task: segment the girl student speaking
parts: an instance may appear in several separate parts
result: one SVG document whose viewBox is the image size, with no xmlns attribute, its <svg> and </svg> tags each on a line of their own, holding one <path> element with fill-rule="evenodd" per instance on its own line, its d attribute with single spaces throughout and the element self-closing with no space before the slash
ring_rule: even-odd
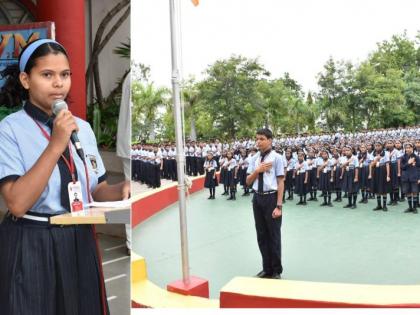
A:
<svg viewBox="0 0 420 315">
<path fill-rule="evenodd" d="M 4 118 L 0 123 L 0 191 L 9 210 L 0 226 L 0 303 L 1 313 L 7 315 L 84 315 L 109 314 L 100 257 L 94 227 L 90 225 L 57 226 L 49 223 L 49 217 L 71 211 L 71 204 L 74 192 L 78 192 L 78 198 L 84 202 L 121 200 L 129 197 L 130 187 L 128 181 L 109 186 L 106 180 L 106 171 L 98 151 L 94 134 L 88 123 L 74 116 L 67 109 L 63 109 L 55 116 L 52 111 L 53 102 L 66 99 L 71 86 L 71 73 L 68 56 L 63 46 L 56 41 L 42 39 L 31 43 L 21 52 L 18 65 L 6 68 L 3 73 L 9 95 L 18 105 L 23 104 L 23 109 Z M 69 141 L 72 131 L 77 131 L 85 156 L 84 161 L 78 156 L 75 146 Z"/>
</svg>

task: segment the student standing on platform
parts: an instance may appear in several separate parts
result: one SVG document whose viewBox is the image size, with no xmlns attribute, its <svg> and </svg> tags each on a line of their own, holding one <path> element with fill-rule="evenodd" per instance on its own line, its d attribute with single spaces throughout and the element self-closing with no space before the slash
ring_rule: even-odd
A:
<svg viewBox="0 0 420 315">
<path fill-rule="evenodd" d="M 261 129 L 257 132 L 256 139 L 256 143 L 259 151 L 250 161 L 248 168 L 247 186 L 253 186 L 254 194 L 252 202 L 258 245 L 261 253 L 263 270 L 257 274 L 257 277 L 266 278 L 280 279 L 283 270 L 281 262 L 281 244 L 282 204 L 284 189 L 284 169 L 283 160 L 281 156 L 272 150 L 272 141 L 273 137 L 272 132 L 268 129 Z"/>
<path fill-rule="evenodd" d="M 92 199 L 96 201 L 108 201 L 128 198 L 130 185 L 126 182 L 111 186 L 106 183 L 106 172 L 98 151 L 94 134 L 88 123 L 72 115 L 70 111 L 64 109 L 55 116 L 52 112 L 52 104 L 58 99 L 66 99 L 71 85 L 71 72 L 67 54 L 63 46 L 52 40 L 37 40 L 26 46 L 20 56 L 18 66 L 13 65 L 3 70 L 3 78 L 12 83 L 12 93 L 17 105 L 24 103 L 23 109 L 6 117 L 0 124 L 0 190 L 9 210 L 0 226 L 0 313 L 6 315 L 55 315 L 59 314 L 98 315 L 109 314 L 101 263 L 94 228 L 90 225 L 59 226 L 50 224 L 49 217 L 70 211 L 70 196 L 67 188 L 81 187 L 77 198 L 86 203 Z M 83 161 L 69 141 L 71 133 L 76 130 L 85 155 L 81 154 Z"/>
</svg>

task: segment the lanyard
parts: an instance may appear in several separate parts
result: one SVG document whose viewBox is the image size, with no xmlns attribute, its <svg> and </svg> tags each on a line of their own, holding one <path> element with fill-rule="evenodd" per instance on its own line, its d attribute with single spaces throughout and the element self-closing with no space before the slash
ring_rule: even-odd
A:
<svg viewBox="0 0 420 315">
<path fill-rule="evenodd" d="M 73 157 L 71 145 L 69 142 L 68 147 L 70 156 L 70 160 L 67 159 L 64 155 L 65 154 L 61 154 L 61 156 L 63 159 L 70 172 L 73 183 L 75 183 L 76 182 L 75 177 L 75 170 Z M 49 142 L 51 137 L 50 136 L 35 119 L 33 119 L 34 121 L 40 129 L 44 137 L 45 137 Z"/>
</svg>

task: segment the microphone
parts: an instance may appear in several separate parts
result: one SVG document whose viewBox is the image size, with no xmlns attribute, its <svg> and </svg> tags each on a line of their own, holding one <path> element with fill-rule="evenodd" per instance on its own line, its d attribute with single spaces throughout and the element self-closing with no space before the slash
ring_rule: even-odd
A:
<svg viewBox="0 0 420 315">
<path fill-rule="evenodd" d="M 75 130 L 73 130 L 70 138 L 72 142 L 76 149 L 77 153 L 83 162 L 85 161 L 84 152 L 81 146 L 80 140 L 79 139 Z M 68 110 L 68 106 L 66 102 L 64 100 L 58 99 L 60 100 L 55 100 L 53 103 L 52 110 L 54 115 L 56 116 L 63 110 Z"/>
</svg>

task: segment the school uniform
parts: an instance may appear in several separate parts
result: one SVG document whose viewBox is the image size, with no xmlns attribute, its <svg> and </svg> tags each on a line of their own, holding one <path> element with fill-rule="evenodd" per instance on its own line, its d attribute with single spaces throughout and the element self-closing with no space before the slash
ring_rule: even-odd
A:
<svg viewBox="0 0 420 315">
<path fill-rule="evenodd" d="M 357 175 L 358 180 L 359 162 L 356 156 L 351 156 L 350 158 L 346 157 L 346 161 L 344 161 L 349 163 L 343 168 L 342 181 L 342 191 L 346 192 L 348 197 L 348 204 L 343 207 L 347 208 L 351 207 L 352 209 L 356 208 L 357 195 L 359 190 L 359 182 L 354 181 Z"/>
<path fill-rule="evenodd" d="M 225 167 L 225 164 L 227 160 L 227 158 L 222 156 L 219 161 L 220 165 L 220 183 L 222 183 L 224 187 L 224 193 L 223 191 L 222 195 L 227 195 L 228 193 L 226 183 L 226 173 L 227 171 Z"/>
<path fill-rule="evenodd" d="M 236 200 L 236 195 L 235 197 L 237 181 L 236 174 L 237 163 L 235 159 L 233 158 L 229 160 L 227 158 L 224 164 L 226 168 L 226 171 L 224 179 L 224 183 L 228 188 L 230 192 L 230 198 L 227 199 L 230 200 Z"/>
<path fill-rule="evenodd" d="M 249 163 L 249 158 L 245 156 L 246 157 L 242 157 L 242 155 L 239 160 L 238 167 L 237 178 L 238 176 L 238 181 L 243 188 L 244 192 L 244 196 L 249 194 L 249 189 L 247 185 L 246 184 L 247 171 Z"/>
<path fill-rule="evenodd" d="M 386 203 L 387 199 L 386 194 L 390 193 L 392 189 L 391 182 L 387 182 L 387 172 L 386 167 L 390 162 L 390 154 L 386 151 L 381 152 L 379 161 L 375 163 L 375 165 L 372 164 L 373 168 L 373 191 L 376 195 L 377 199 L 377 207 L 372 210 L 379 210 L 388 211 Z M 382 207 L 381 204 L 381 194 L 382 196 Z M 375 152 L 374 157 L 378 156 Z"/>
<path fill-rule="evenodd" d="M 176 154 L 176 150 L 175 148 L 171 148 L 168 153 L 168 166 L 169 178 L 173 181 L 177 181 L 177 169 Z"/>
<path fill-rule="evenodd" d="M 283 270 L 281 262 L 281 232 L 282 216 L 272 219 L 272 213 L 276 207 L 277 203 L 277 189 L 278 191 L 277 177 L 284 177 L 284 167 L 282 157 L 272 150 L 261 156 L 260 152 L 254 155 L 250 161 L 247 173 L 252 174 L 261 162 L 272 162 L 272 166 L 270 170 L 260 174 L 254 182 L 252 187 L 254 191 L 253 202 L 253 209 L 258 245 L 262 258 L 263 272 L 268 276 L 279 277 Z"/>
<path fill-rule="evenodd" d="M 333 189 L 332 175 L 333 163 L 330 158 L 325 161 L 323 159 L 322 164 L 318 165 L 319 171 L 319 175 L 318 186 L 319 190 L 323 192 L 324 203 L 320 204 L 323 206 L 327 205 L 331 206 L 331 193 Z M 325 166 L 324 163 L 328 163 Z"/>
<path fill-rule="evenodd" d="M 373 186 L 373 190 L 375 194 L 385 194 L 390 193 L 392 189 L 391 184 L 391 182 L 387 182 L 386 180 L 387 176 L 386 165 L 390 163 L 390 156 L 389 152 L 385 151 L 383 151 L 380 160 L 374 166 Z"/>
<path fill-rule="evenodd" d="M 309 201 L 317 201 L 316 190 L 317 192 L 317 159 L 318 158 L 315 157 L 311 158 L 307 158 L 306 163 L 307 161 L 308 169 L 308 191 L 310 192 L 310 196 Z"/>
<path fill-rule="evenodd" d="M 305 183 L 305 177 L 307 176 L 308 168 L 309 170 L 308 165 L 306 161 L 297 161 L 295 168 L 296 169 L 295 182 L 295 194 L 299 196 L 300 198 L 299 205 L 306 205 L 306 195 L 309 189 L 308 183 Z M 309 173 L 308 176 L 309 178 Z"/>
<path fill-rule="evenodd" d="M 367 203 L 368 199 L 368 192 L 370 188 L 369 169 L 370 164 L 372 159 L 372 157 L 367 151 L 365 154 L 358 153 L 359 167 L 359 186 L 361 190 L 362 196 L 362 200 L 359 202 L 363 203 Z"/>
<path fill-rule="evenodd" d="M 57 226 L 49 223 L 49 217 L 70 211 L 69 195 L 66 187 L 71 180 L 71 174 L 61 157 L 52 173 L 42 194 L 27 213 L 21 218 L 16 218 L 9 212 L 0 225 L 0 298 L 1 314 L 10 315 L 30 314 L 35 315 L 52 315 L 61 314 L 78 315 L 109 314 L 100 258 L 98 252 L 94 228 L 90 225 Z M 40 128 L 51 134 L 52 120 L 41 110 L 27 101 L 22 110 L 8 116 L 0 122 L 0 183 L 15 180 L 27 173 L 47 147 L 49 141 L 43 135 Z M 88 123 L 76 117 L 79 128 L 78 135 L 84 151 L 89 180 L 89 193 L 93 192 L 99 183 L 106 179 L 106 172 L 98 150 L 94 134 Z M 86 190 L 87 182 L 83 163 L 73 145 L 71 149 L 76 170 L 75 174 L 82 187 L 82 194 L 85 204 L 89 200 Z M 65 155 L 69 156 L 67 149 Z"/>
<path fill-rule="evenodd" d="M 210 192 L 210 198 L 208 199 L 215 199 L 215 187 L 219 185 L 218 184 L 217 178 L 215 174 L 217 167 L 217 162 L 213 159 L 209 160 L 211 161 L 207 160 L 204 163 L 204 167 L 206 175 L 205 176 L 204 186 L 205 188 L 209 188 Z"/>
<path fill-rule="evenodd" d="M 416 212 L 417 210 L 419 200 L 418 199 L 418 193 L 419 191 L 417 182 L 420 178 L 420 157 L 414 154 L 409 155 L 405 153 L 401 159 L 401 168 L 402 170 L 401 179 L 403 191 L 406 195 L 408 194 L 411 196 L 407 196 L 409 207 L 405 212 Z M 407 164 L 410 158 L 415 158 L 415 165 L 411 164 Z"/>
<path fill-rule="evenodd" d="M 400 179 L 398 176 L 399 169 L 398 164 L 399 151 L 397 149 L 393 149 L 393 150 L 389 152 L 390 156 L 390 176 L 391 184 L 390 201 L 389 205 L 395 205 L 397 204 L 399 185 L 400 187 Z"/>
<path fill-rule="evenodd" d="M 292 157 L 289 158 L 291 159 L 286 160 L 286 170 L 285 187 L 285 191 L 289 192 L 288 193 L 288 197 L 287 200 L 293 200 L 293 194 L 295 183 L 295 170 L 296 160 Z"/>
</svg>

